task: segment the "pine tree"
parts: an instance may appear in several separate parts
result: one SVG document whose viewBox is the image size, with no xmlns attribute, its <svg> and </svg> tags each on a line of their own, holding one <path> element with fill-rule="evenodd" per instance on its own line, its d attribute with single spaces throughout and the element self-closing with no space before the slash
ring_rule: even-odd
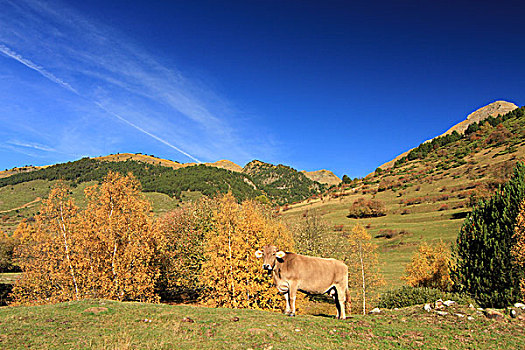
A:
<svg viewBox="0 0 525 350">
<path fill-rule="evenodd" d="M 525 166 L 521 162 L 516 165 L 512 178 L 505 184 L 490 198 L 479 202 L 465 221 L 459 233 L 453 254 L 456 266 L 452 273 L 453 285 L 458 291 L 467 293 L 471 296 L 483 307 L 504 307 L 522 298 L 519 285 L 525 270 L 515 262 L 511 251 L 516 242 L 514 230 L 521 203 L 525 197 Z"/>
</svg>

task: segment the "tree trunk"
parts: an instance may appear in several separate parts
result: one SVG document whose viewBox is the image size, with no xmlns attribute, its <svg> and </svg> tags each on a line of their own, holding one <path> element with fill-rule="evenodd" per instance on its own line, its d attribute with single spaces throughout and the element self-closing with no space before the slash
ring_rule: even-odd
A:
<svg viewBox="0 0 525 350">
<path fill-rule="evenodd" d="M 66 233 L 67 231 L 64 223 L 63 212 L 62 203 L 60 206 L 60 215 L 59 228 L 60 226 L 63 234 L 65 251 L 70 271 L 75 289 L 75 299 L 79 301 L 78 291 L 78 287 L 74 271 L 74 269 L 71 262 L 69 251 L 69 246 L 68 246 Z"/>
</svg>

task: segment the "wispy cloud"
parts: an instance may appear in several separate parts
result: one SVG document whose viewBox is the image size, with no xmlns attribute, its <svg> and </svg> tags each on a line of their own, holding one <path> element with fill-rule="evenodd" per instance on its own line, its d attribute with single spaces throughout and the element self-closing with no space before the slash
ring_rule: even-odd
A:
<svg viewBox="0 0 525 350">
<path fill-rule="evenodd" d="M 14 2 L 4 2 L 0 0 L 0 53 L 39 73 L 50 81 L 90 103 L 95 104 L 103 113 L 116 119 L 128 126 L 195 161 L 200 159 L 215 160 L 220 157 L 228 157 L 234 160 L 249 160 L 256 151 L 272 146 L 262 143 L 258 144 L 246 137 L 247 131 L 236 124 L 239 114 L 227 99 L 221 97 L 198 80 L 189 78 L 165 58 L 158 59 L 115 29 L 85 17 L 64 4 L 52 4 L 30 0 L 21 0 Z"/>
<path fill-rule="evenodd" d="M 97 106 L 105 112 L 141 132 L 149 136 L 175 150 L 181 153 L 195 161 L 200 163 L 201 161 L 179 148 L 173 145 L 169 142 L 135 124 L 118 114 L 110 110 L 98 102 L 90 99 L 80 93 L 69 84 L 49 72 L 44 68 L 23 57 L 9 48 L 2 44 L 0 44 L 0 51 L 7 56 L 14 59 L 27 67 L 36 71 L 51 81 L 68 90 L 80 97 L 85 98 Z M 53 151 L 53 149 L 46 149 L 33 146 L 33 148 L 42 150 Z M 17 144 L 20 146 L 30 147 L 30 144 Z"/>
<path fill-rule="evenodd" d="M 12 145 L 29 149 L 33 149 L 38 151 L 53 152 L 57 152 L 57 150 L 51 147 L 44 145 L 36 143 L 30 143 L 22 142 L 15 140 L 11 140 L 6 142 L 8 144 Z"/>
<path fill-rule="evenodd" d="M 67 83 L 58 78 L 46 70 L 44 68 L 21 56 L 4 45 L 0 43 L 0 52 L 9 57 L 21 63 L 27 67 L 36 71 L 48 79 L 58 84 L 64 88 L 76 94 L 79 92 L 73 88 Z"/>
</svg>

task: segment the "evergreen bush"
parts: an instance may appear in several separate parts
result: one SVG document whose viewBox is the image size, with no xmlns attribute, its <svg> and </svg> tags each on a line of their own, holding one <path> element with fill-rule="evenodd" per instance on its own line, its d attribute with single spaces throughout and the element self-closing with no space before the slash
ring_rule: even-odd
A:
<svg viewBox="0 0 525 350">
<path fill-rule="evenodd" d="M 459 233 L 453 254 L 457 266 L 452 272 L 453 285 L 457 291 L 466 293 L 471 296 L 483 307 L 505 307 L 521 299 L 520 281 L 524 274 L 524 268 L 516 264 L 511 253 L 512 249 L 516 242 L 514 235 L 514 230 L 521 203 L 525 196 L 525 165 L 521 162 L 516 165 L 512 178 L 505 184 L 490 198 L 479 201 L 465 221 Z"/>
</svg>

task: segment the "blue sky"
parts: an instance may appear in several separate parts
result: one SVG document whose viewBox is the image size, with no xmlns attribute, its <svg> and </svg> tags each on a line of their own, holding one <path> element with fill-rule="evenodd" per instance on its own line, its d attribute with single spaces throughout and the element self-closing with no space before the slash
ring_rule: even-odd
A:
<svg viewBox="0 0 525 350">
<path fill-rule="evenodd" d="M 525 34 L 524 7 L 519 1 L 366 1 L 250 1 L 66 1 L 0 0 L 0 169 L 26 165 L 44 165 L 119 152 L 139 152 L 182 162 L 232 160 L 242 166 L 253 159 L 289 165 L 301 170 L 329 169 L 338 175 L 363 176 L 408 149 L 447 130 L 475 109 L 499 99 L 525 105 Z"/>
</svg>

